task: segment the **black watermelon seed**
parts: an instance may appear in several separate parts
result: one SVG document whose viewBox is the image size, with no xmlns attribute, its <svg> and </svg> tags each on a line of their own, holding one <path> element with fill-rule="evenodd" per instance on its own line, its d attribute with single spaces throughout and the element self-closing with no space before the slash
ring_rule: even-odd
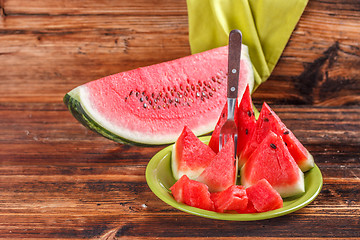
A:
<svg viewBox="0 0 360 240">
<path fill-rule="evenodd" d="M 200 97 L 200 93 L 198 91 L 196 94 L 197 97 Z"/>
<path fill-rule="evenodd" d="M 152 98 L 156 97 L 155 96 L 154 92 L 153 94 L 152 92 Z"/>
<path fill-rule="evenodd" d="M 179 102 L 178 98 L 175 98 L 175 102 L 179 103 L 177 102 Z"/>
<path fill-rule="evenodd" d="M 251 111 L 247 111 L 247 114 L 250 118 L 251 116 Z"/>
<path fill-rule="evenodd" d="M 157 103 L 157 99 L 154 99 L 154 103 Z"/>
<path fill-rule="evenodd" d="M 245 132 L 247 136 L 248 134 L 248 129 L 245 129 Z"/>
<path fill-rule="evenodd" d="M 169 103 L 172 103 L 173 100 L 171 99 L 170 98 Z"/>
<path fill-rule="evenodd" d="M 158 105 L 158 109 L 161 109 L 161 107 L 162 106 Z"/>
<path fill-rule="evenodd" d="M 127 101 L 128 97 L 125 97 L 125 101 Z"/>
<path fill-rule="evenodd" d="M 215 77 L 213 77 L 211 78 L 214 83 L 216 81 Z"/>
<path fill-rule="evenodd" d="M 287 135 L 289 134 L 289 131 L 286 131 L 282 134 Z"/>
<path fill-rule="evenodd" d="M 144 92 L 143 90 L 142 95 L 145 95 L 145 91 Z"/>
<path fill-rule="evenodd" d="M 143 105 L 144 108 L 147 108 L 147 104 L 145 102 Z"/>
<path fill-rule="evenodd" d="M 284 140 L 285 145 L 288 146 L 286 142 Z"/>
<path fill-rule="evenodd" d="M 187 105 L 190 106 L 190 104 L 191 103 L 187 102 Z"/>
<path fill-rule="evenodd" d="M 271 143 L 270 146 L 271 148 L 276 149 L 277 148 L 275 144 Z"/>
<path fill-rule="evenodd" d="M 148 96 L 145 97 L 147 101 L 149 98 Z"/>
<path fill-rule="evenodd" d="M 144 101 L 142 97 L 140 98 L 140 102 L 143 102 Z"/>
<path fill-rule="evenodd" d="M 130 97 L 133 93 L 132 89 L 129 94 Z"/>
<path fill-rule="evenodd" d="M 152 105 L 152 101 L 150 99 L 149 104 Z"/>
<path fill-rule="evenodd" d="M 214 95 L 210 92 L 209 95 L 211 97 Z"/>
<path fill-rule="evenodd" d="M 137 98 L 138 97 L 139 93 L 140 92 L 136 92 L 135 94 Z"/>
<path fill-rule="evenodd" d="M 265 123 L 266 122 L 269 122 L 269 119 L 268 118 L 264 118 Z"/>
</svg>

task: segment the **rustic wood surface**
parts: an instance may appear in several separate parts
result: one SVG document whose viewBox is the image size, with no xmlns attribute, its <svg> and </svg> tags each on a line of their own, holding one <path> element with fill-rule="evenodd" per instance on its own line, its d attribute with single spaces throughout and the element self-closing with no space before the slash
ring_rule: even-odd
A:
<svg viewBox="0 0 360 240">
<path fill-rule="evenodd" d="M 253 98 L 258 107 L 266 100 L 312 154 L 324 177 L 323 189 L 314 202 L 297 212 L 277 218 L 253 222 L 232 222 L 206 219 L 181 212 L 165 204 L 151 192 L 145 181 L 145 169 L 149 160 L 161 147 L 145 148 L 122 145 L 108 140 L 86 129 L 73 118 L 62 102 L 63 95 L 78 85 L 114 73 L 184 56 L 190 54 L 186 0 L 116 0 L 52 1 L 0 0 L 0 239 L 143 239 L 147 238 L 174 239 L 207 238 L 211 239 L 266 238 L 328 239 L 333 237 L 360 239 L 360 2 L 356 0 L 310 0 L 278 64 L 269 80 L 258 88 Z"/>
</svg>

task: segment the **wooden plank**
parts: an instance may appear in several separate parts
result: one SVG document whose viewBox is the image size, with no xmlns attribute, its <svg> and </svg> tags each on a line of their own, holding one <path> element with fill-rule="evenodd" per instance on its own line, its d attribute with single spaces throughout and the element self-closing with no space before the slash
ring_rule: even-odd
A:
<svg viewBox="0 0 360 240">
<path fill-rule="evenodd" d="M 157 1 L 155 7 L 153 2 L 141 1 L 132 3 L 87 1 L 84 5 L 71 1 L 59 3 L 51 1 L 40 3 L 36 1 L 27 1 L 25 5 L 13 0 L 2 3 L 4 13 L 0 25 L 0 61 L 4 64 L 0 65 L 0 91 L 2 101 L 35 101 L 36 98 L 54 102 L 59 101 L 66 92 L 78 85 L 117 72 L 181 57 L 190 54 L 188 37 L 186 5 L 185 1 L 173 1 L 168 4 Z M 257 93 L 269 102 L 280 103 L 327 105 L 345 105 L 359 103 L 360 87 L 358 66 L 360 62 L 360 47 L 358 42 L 360 18 L 356 12 L 360 5 L 352 1 L 340 3 L 333 1 L 310 1 L 283 54 L 269 81 L 258 89 Z M 149 13 L 145 15 L 145 9 L 153 9 Z M 27 87 L 30 81 L 33 88 Z M 124 14 L 128 7 L 129 14 Z M 140 22 L 139 15 L 143 15 Z"/>
</svg>

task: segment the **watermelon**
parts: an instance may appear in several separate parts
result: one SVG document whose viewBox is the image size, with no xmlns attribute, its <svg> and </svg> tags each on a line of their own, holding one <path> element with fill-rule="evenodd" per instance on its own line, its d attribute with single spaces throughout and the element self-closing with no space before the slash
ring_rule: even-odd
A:
<svg viewBox="0 0 360 240">
<path fill-rule="evenodd" d="M 82 124 L 94 131 L 112 140 L 119 142 L 142 145 L 160 145 L 175 142 L 186 124 L 197 136 L 213 131 L 221 111 L 226 101 L 228 47 L 222 47 L 170 61 L 119 73 L 96 80 L 77 87 L 65 95 L 64 100 L 70 111 Z M 243 46 L 242 51 L 239 84 L 239 97 L 243 93 L 247 84 L 253 85 L 253 71 L 249 56 L 247 47 Z"/>
<path fill-rule="evenodd" d="M 237 111 L 236 124 L 237 124 L 238 132 L 237 153 L 240 154 L 246 145 L 249 141 L 252 135 L 255 128 L 256 122 L 253 106 L 251 97 L 250 92 L 249 86 L 246 86 L 246 88 Z"/>
<path fill-rule="evenodd" d="M 211 198 L 214 203 L 215 209 L 215 211 L 219 212 L 230 211 L 245 211 L 248 205 L 248 198 L 246 192 L 245 187 L 238 185 L 233 185 L 221 192 L 219 192 L 211 193 Z"/>
<path fill-rule="evenodd" d="M 257 212 L 265 212 L 283 207 L 283 200 L 280 195 L 270 184 L 266 179 L 262 179 L 257 182 L 257 183 L 246 189 L 246 193 L 249 201 Z"/>
<path fill-rule="evenodd" d="M 241 182 L 245 187 L 249 187 L 255 184 L 264 177 L 278 193 L 283 197 L 289 197 L 305 192 L 304 181 L 304 175 L 294 160 L 281 137 L 270 131 L 266 137 L 255 150 L 253 153 L 241 169 Z"/>
<path fill-rule="evenodd" d="M 171 166 L 174 178 L 177 180 L 181 178 L 183 175 L 187 175 L 191 179 L 196 179 L 204 170 L 210 163 L 216 155 L 209 146 L 204 143 L 198 139 L 189 127 L 185 126 L 181 134 L 173 146 L 171 161 Z"/>
<path fill-rule="evenodd" d="M 196 180 L 205 183 L 209 188 L 209 192 L 217 192 L 222 191 L 226 189 L 232 185 L 236 183 L 237 176 L 237 172 L 238 168 L 237 167 L 238 163 L 234 155 L 234 141 L 231 137 L 223 147 L 212 160 L 210 163 L 199 176 Z"/>
<path fill-rule="evenodd" d="M 184 174 L 170 189 L 172 194 L 177 202 L 184 203 L 190 206 L 212 211 L 215 209 L 214 204 L 210 197 L 211 196 L 207 186 L 204 184 L 190 179 Z"/>
<path fill-rule="evenodd" d="M 217 123 L 213 132 L 212 133 L 208 146 L 216 153 L 220 152 L 219 151 L 219 139 L 221 127 L 222 127 L 227 119 L 227 102 L 226 102 L 221 113 Z"/>
<path fill-rule="evenodd" d="M 256 123 L 255 129 L 250 139 L 244 148 L 240 155 L 239 160 L 239 165 L 242 166 L 247 160 L 257 147 L 270 131 L 271 131 L 282 137 L 290 152 L 296 162 L 301 169 L 304 172 L 310 169 L 314 166 L 314 160 L 312 156 L 304 146 L 300 142 L 295 136 L 285 125 L 272 109 L 264 102 L 258 119 Z"/>
</svg>

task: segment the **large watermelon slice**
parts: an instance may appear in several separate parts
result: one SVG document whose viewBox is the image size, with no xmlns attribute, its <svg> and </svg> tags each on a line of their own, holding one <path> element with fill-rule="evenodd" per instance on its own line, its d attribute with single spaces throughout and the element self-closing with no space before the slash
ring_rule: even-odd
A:
<svg viewBox="0 0 360 240">
<path fill-rule="evenodd" d="M 93 130 L 114 141 L 144 145 L 159 145 L 175 142 L 185 125 L 189 126 L 197 136 L 213 131 L 221 111 L 226 101 L 227 69 L 228 48 L 225 46 L 171 61 L 119 73 L 79 86 L 65 95 L 64 101 L 73 115 L 84 125 Z M 241 97 L 248 83 L 253 88 L 253 70 L 248 53 L 247 46 L 242 46 L 241 69 L 239 81 L 239 95 Z"/>
<path fill-rule="evenodd" d="M 241 182 L 245 187 L 249 187 L 255 184 L 264 177 L 278 193 L 283 197 L 288 197 L 302 193 L 305 191 L 304 180 L 304 175 L 294 160 L 281 137 L 270 131 L 266 137 L 255 150 L 253 153 L 241 169 Z"/>
<path fill-rule="evenodd" d="M 208 145 L 199 140 L 191 130 L 191 129 L 185 126 L 181 134 L 173 146 L 171 161 L 171 166 L 173 175 L 176 180 L 181 178 L 183 175 L 187 175 L 191 179 L 196 179 L 204 170 L 210 163 L 216 155 Z"/>
<path fill-rule="evenodd" d="M 295 136 L 285 125 L 272 109 L 264 101 L 264 103 L 261 109 L 259 117 L 256 123 L 255 129 L 250 139 L 244 148 L 240 155 L 239 160 L 239 165 L 242 166 L 247 160 L 254 151 L 267 135 L 271 131 L 282 137 L 286 144 L 292 156 L 301 169 L 304 172 L 310 169 L 314 166 L 314 160 L 312 156 L 308 151 Z"/>
<path fill-rule="evenodd" d="M 219 151 L 215 157 L 200 175 L 196 180 L 205 183 L 209 188 L 209 192 L 217 192 L 222 191 L 235 184 L 236 183 L 238 166 L 237 160 L 234 156 L 234 141 L 231 137 L 226 143 L 223 148 Z"/>
</svg>

